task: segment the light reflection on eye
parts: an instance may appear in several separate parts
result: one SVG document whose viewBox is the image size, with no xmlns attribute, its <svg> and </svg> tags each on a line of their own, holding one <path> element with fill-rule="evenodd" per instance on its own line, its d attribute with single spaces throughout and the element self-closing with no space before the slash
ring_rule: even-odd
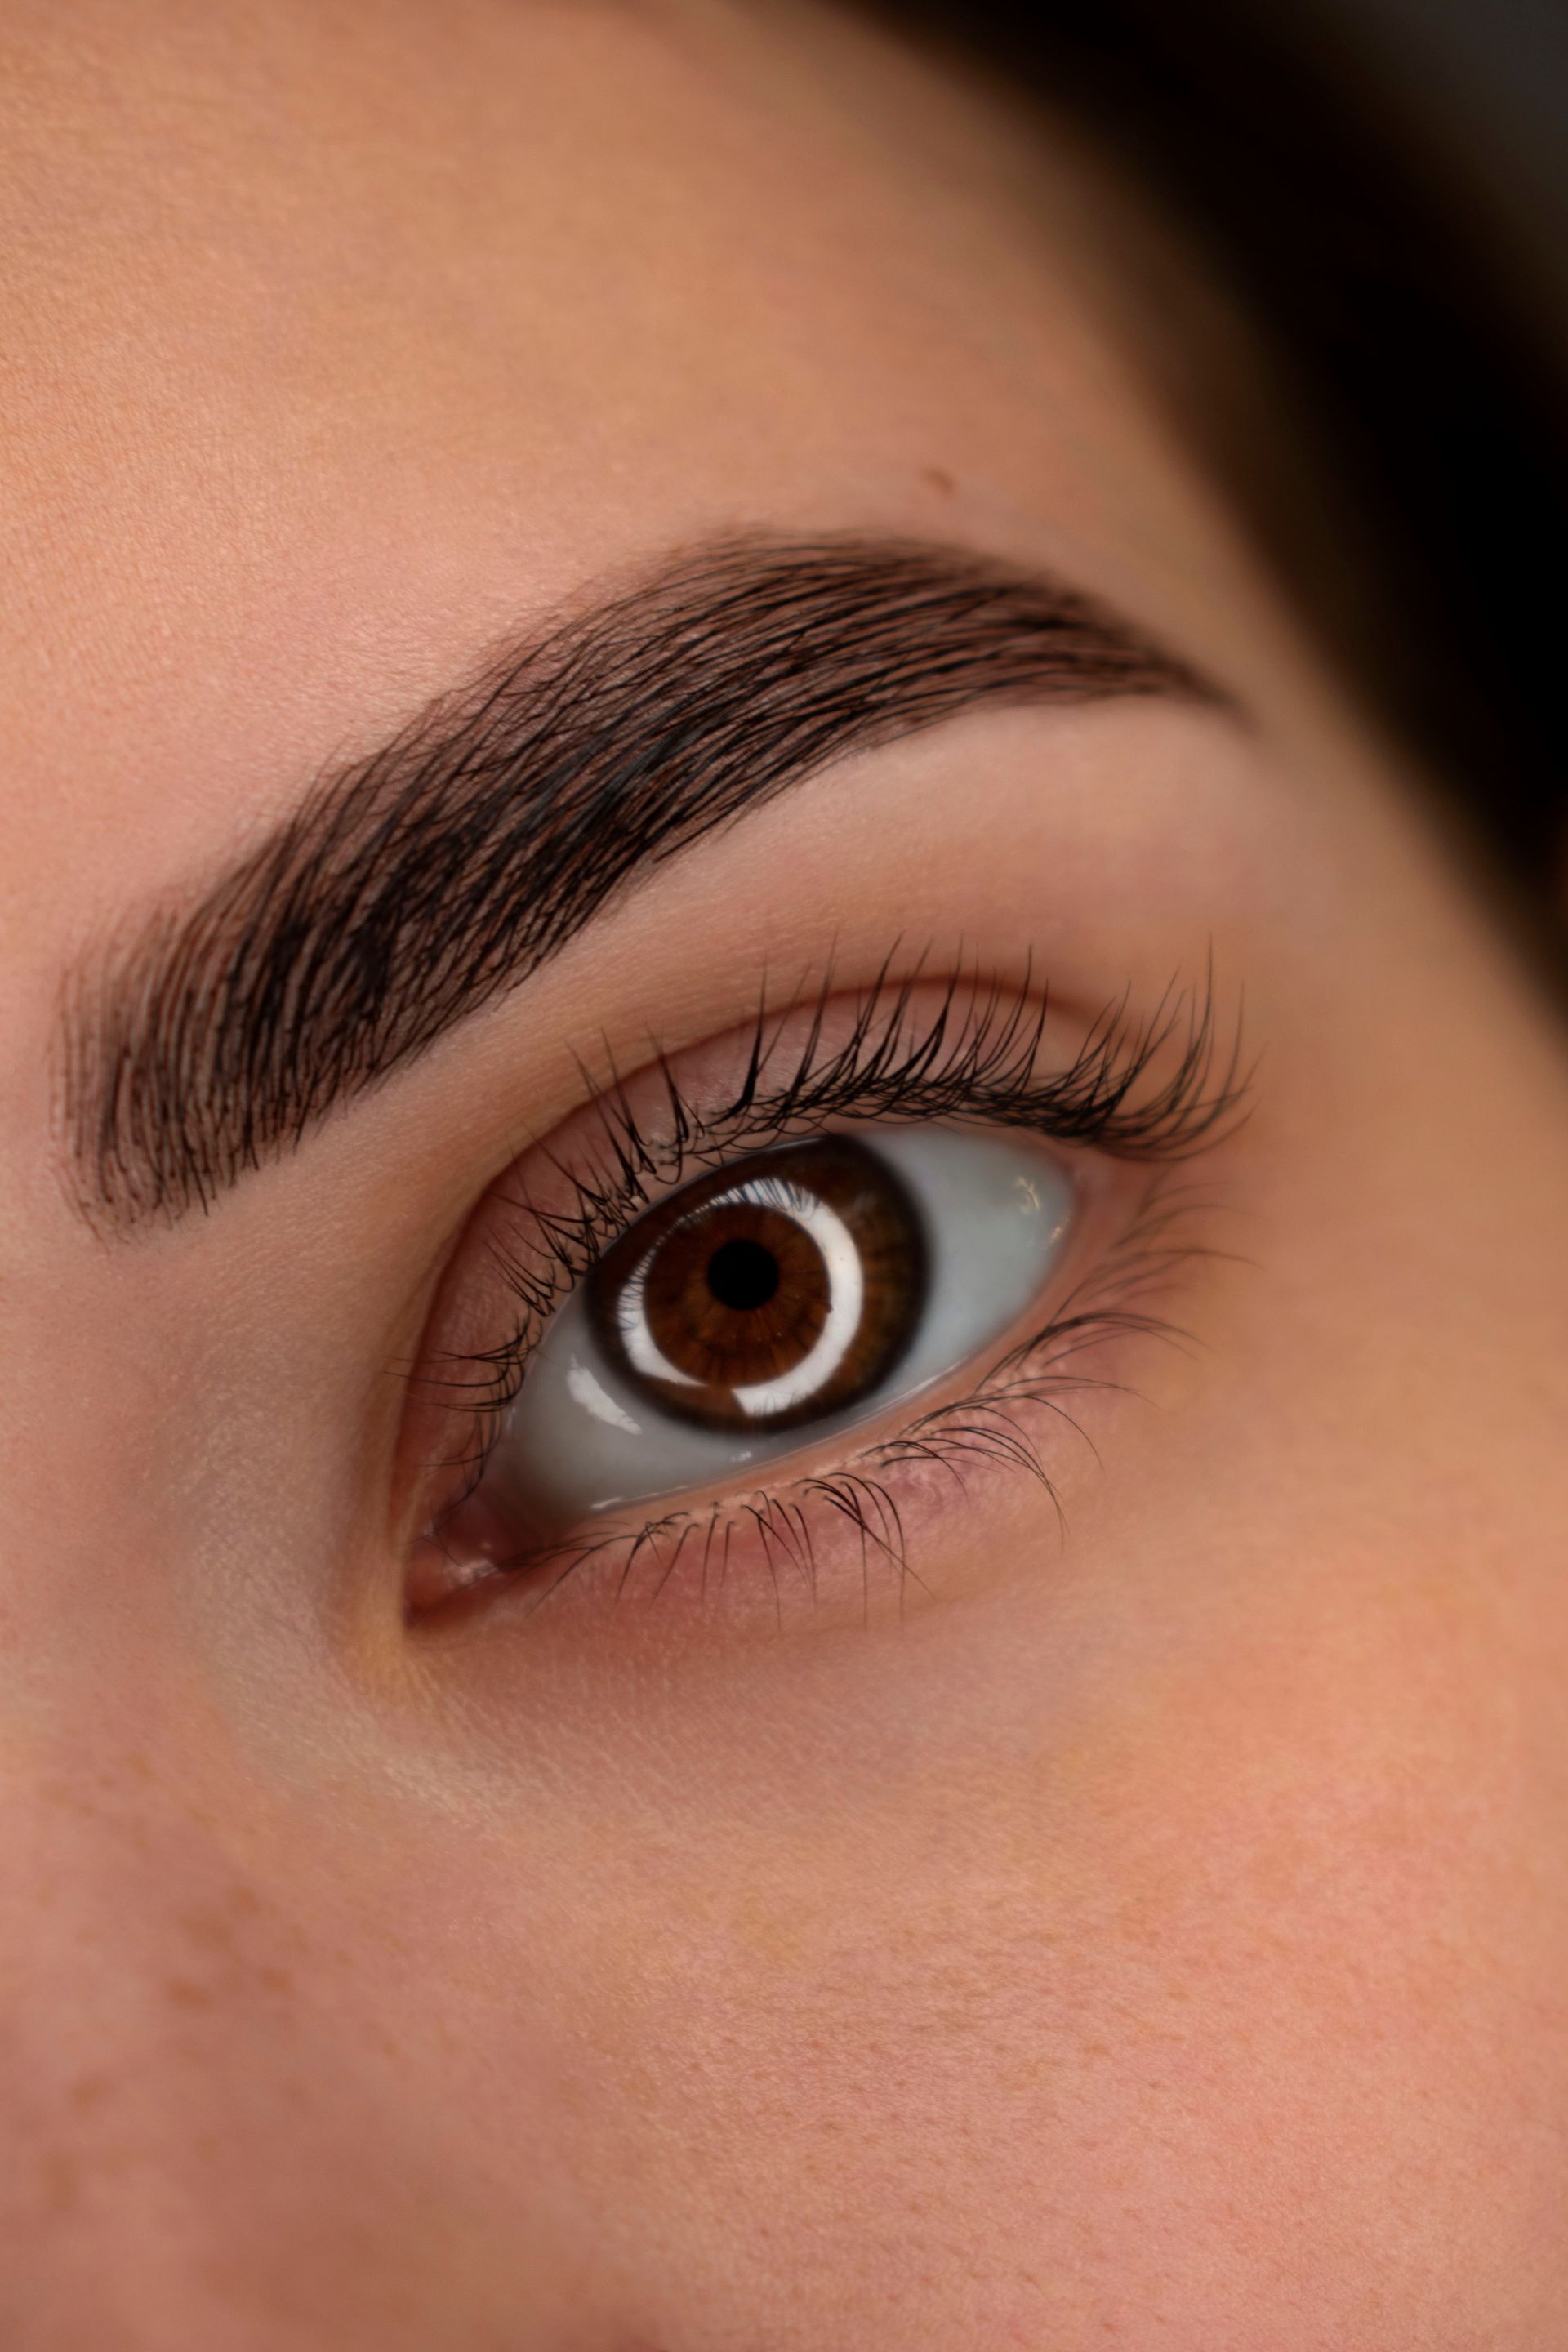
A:
<svg viewBox="0 0 1568 2352">
<path fill-rule="evenodd" d="M 882 1382 L 908 1349 L 927 1289 L 927 1250 L 920 1211 L 895 1169 L 860 1143 L 835 1136 L 757 1156 L 689 1186 L 635 1226 L 595 1269 L 585 1287 L 585 1307 L 596 1339 L 623 1381 L 679 1419 L 705 1427 L 774 1432 L 857 1403 Z"/>
<path fill-rule="evenodd" d="M 634 1223 L 558 1311 L 542 1340 L 487 1462 L 480 1494 L 520 1551 L 552 1541 L 614 1507 L 713 1486 L 821 1444 L 945 1379 L 998 1338 L 1036 1298 L 1059 1255 L 1071 1217 L 1074 1190 L 1064 1168 L 1028 1139 L 932 1127 L 884 1127 L 868 1138 L 837 1134 L 759 1153 L 690 1183 Z"/>
</svg>

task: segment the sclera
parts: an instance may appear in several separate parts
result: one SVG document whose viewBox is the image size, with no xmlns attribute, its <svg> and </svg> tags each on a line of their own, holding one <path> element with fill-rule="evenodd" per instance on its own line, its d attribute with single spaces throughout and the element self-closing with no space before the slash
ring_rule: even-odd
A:
<svg viewBox="0 0 1568 2352">
<path fill-rule="evenodd" d="M 834 1441 L 980 1360 L 1040 1297 L 1059 1262 L 1074 1216 L 1075 1189 L 1068 1168 L 1034 1139 L 1017 1133 L 939 1126 L 891 1125 L 847 1129 L 893 1170 L 917 1204 L 925 1230 L 927 1263 L 925 1305 L 909 1346 L 884 1381 L 852 1408 L 771 1435 L 748 1430 L 707 1431 L 677 1419 L 620 1376 L 595 1336 L 579 1288 L 556 1310 L 487 1462 L 482 1482 L 491 1517 L 514 1529 L 519 1552 L 561 1539 L 599 1515 L 719 1487 L 799 1455 L 822 1455 Z"/>
</svg>

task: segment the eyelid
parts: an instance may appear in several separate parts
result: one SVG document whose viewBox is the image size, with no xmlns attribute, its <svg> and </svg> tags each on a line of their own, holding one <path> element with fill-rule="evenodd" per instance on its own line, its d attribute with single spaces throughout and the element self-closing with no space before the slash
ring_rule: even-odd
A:
<svg viewBox="0 0 1568 2352">
<path fill-rule="evenodd" d="M 896 982 L 880 975 L 859 992 L 835 992 L 831 986 L 778 1013 L 763 1007 L 751 1023 L 670 1059 L 656 1055 L 627 1081 L 617 1077 L 502 1174 L 489 1193 L 491 1240 L 514 1289 L 518 1319 L 510 1340 L 479 1350 L 494 1377 L 486 1410 L 499 1412 L 552 1311 L 595 1255 L 659 1198 L 704 1169 L 796 1135 L 819 1133 L 833 1120 L 935 1118 L 998 1125 L 1150 1164 L 1175 1163 L 1215 1139 L 1245 1103 L 1238 1027 L 1225 1038 L 1211 982 L 1169 989 L 1148 1011 L 1131 1012 L 1122 998 L 1087 1018 L 1058 1011 L 1047 991 L 1008 987 L 973 970 L 933 982 L 918 968 Z"/>
<path fill-rule="evenodd" d="M 1212 1255 L 1204 1238 L 1208 1201 L 1172 1194 L 1172 1171 L 1121 1170 L 1088 1203 L 1064 1285 L 984 1365 L 843 1443 L 790 1456 L 760 1484 L 667 1499 L 525 1555 L 467 1544 L 449 1551 L 437 1528 L 411 1557 L 406 1608 L 411 1626 L 459 1640 L 493 1612 L 521 1624 L 570 1599 L 569 1628 L 614 1607 L 618 1633 L 629 1629 L 623 1604 L 658 1602 L 660 1619 L 676 1618 L 683 1634 L 781 1631 L 795 1617 L 825 1627 L 902 1620 L 909 1606 L 943 1597 L 929 1580 L 925 1540 L 942 1516 L 987 1509 L 995 1486 L 1023 1475 L 1063 1528 L 1061 1497 L 1075 1472 L 1105 1466 L 1108 1422 L 1141 1397 L 1142 1359 L 1151 1346 L 1187 1336 L 1164 1310 L 1195 1263 Z"/>
<path fill-rule="evenodd" d="M 825 1120 L 898 1116 L 1005 1126 L 1160 1168 L 1187 1157 L 1225 1130 L 1244 1098 L 1237 1039 L 1222 1049 L 1212 990 L 1170 991 L 1150 1013 L 1131 1016 L 1122 1003 L 1085 1022 L 1057 1013 L 1045 994 L 1009 991 L 971 973 L 934 983 L 916 973 L 911 979 L 808 1001 L 666 1063 L 658 1059 L 576 1113 L 492 1188 L 463 1246 L 417 1374 L 411 1420 L 425 1432 L 424 1470 L 448 1501 L 467 1490 L 551 1313 L 595 1258 L 658 1197 L 702 1168 L 796 1134 L 820 1132 Z M 461 1448 L 444 1456 L 429 1436 L 441 1421 L 468 1424 Z M 510 1328 L 496 1328 L 502 1298 L 512 1315 Z"/>
<path fill-rule="evenodd" d="M 786 1381 L 727 1392 L 718 1419 L 660 1399 L 661 1370 L 621 1357 L 591 1312 L 597 1285 L 620 1280 L 617 1306 L 635 1298 L 639 1264 L 657 1260 L 661 1244 L 658 1211 L 647 1243 L 642 1220 L 557 1312 L 508 1417 L 486 1478 L 488 1491 L 511 1530 L 587 1526 L 610 1504 L 627 1508 L 746 1477 L 771 1477 L 794 1458 L 860 1444 L 898 1409 L 906 1419 L 1034 1311 L 1072 1242 L 1084 1190 L 1060 1158 L 1033 1138 L 906 1123 L 816 1145 L 784 1147 L 775 1166 L 800 1153 L 807 1213 L 816 1202 L 813 1183 L 839 1184 L 844 1203 L 878 1199 L 879 1213 L 894 1220 L 866 1261 L 846 1230 L 855 1276 L 867 1265 L 873 1319 L 863 1327 L 861 1285 L 854 1279 L 841 1334 L 847 1343 L 867 1328 L 899 1337 L 878 1361 L 875 1343 L 837 1392 L 821 1350 L 830 1347 L 831 1313 L 795 1368 L 810 1402 L 795 1415 L 766 1391 Z M 725 1199 L 722 1176 L 675 1196 Z M 680 1231 L 679 1221 L 666 1221 L 663 1240 Z M 741 1162 L 754 1172 L 768 1161 Z"/>
</svg>

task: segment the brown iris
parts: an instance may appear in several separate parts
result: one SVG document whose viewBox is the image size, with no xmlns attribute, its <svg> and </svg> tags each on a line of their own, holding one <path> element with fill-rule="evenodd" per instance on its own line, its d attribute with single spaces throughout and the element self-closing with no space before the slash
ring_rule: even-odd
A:
<svg viewBox="0 0 1568 2352">
<path fill-rule="evenodd" d="M 679 1417 L 709 1425 L 776 1429 L 857 1404 L 888 1375 L 912 1337 L 926 1295 L 926 1255 L 920 1217 L 903 1185 L 873 1153 L 848 1138 L 831 1137 L 755 1155 L 690 1185 L 643 1219 L 603 1259 L 587 1284 L 586 1304 L 601 1342 L 624 1379 Z"/>
</svg>

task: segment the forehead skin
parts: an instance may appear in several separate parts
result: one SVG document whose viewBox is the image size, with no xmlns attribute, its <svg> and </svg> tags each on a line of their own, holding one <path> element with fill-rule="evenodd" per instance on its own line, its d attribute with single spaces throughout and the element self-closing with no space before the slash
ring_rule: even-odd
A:
<svg viewBox="0 0 1568 2352">
<path fill-rule="evenodd" d="M 1217 553 L 1176 470 L 1036 228 L 1039 192 L 990 113 L 936 94 L 916 69 L 782 10 L 400 1 L 365 7 L 208 7 L 119 9 L 108 5 L 8 11 L 1 222 L 11 352 L 4 392 L 9 741 L 40 790 L 21 872 L 71 824 L 100 846 L 116 878 L 160 876 L 234 838 L 272 776 L 290 780 L 353 736 L 366 739 L 472 661 L 474 648 L 612 564 L 753 519 L 784 527 L 923 524 L 1116 582 L 1130 571 L 1175 614 L 1223 594 Z M 15 881 L 7 935 L 59 919 Z"/>
<path fill-rule="evenodd" d="M 0 809 L 0 2337 L 46 2352 L 110 2344 L 345 2352 L 1544 2352 L 1568 2298 L 1564 1465 L 1568 1139 L 1559 1047 L 1404 801 L 1402 781 L 1320 674 L 1108 331 L 1078 253 L 1081 192 L 985 105 L 827 16 L 717 5 L 36 0 L 0 29 L 0 513 L 7 785 Z M 686 1626 L 409 1656 L 374 1507 L 391 1478 L 387 1366 L 407 1360 L 440 1265 L 538 1097 L 569 1113 L 578 1045 L 636 1049 L 651 1005 L 692 1045 L 748 1009 L 762 942 L 795 961 L 946 925 L 1018 971 L 1040 940 L 1108 1000 L 1215 951 L 1265 1049 L 1253 1123 L 1212 1181 L 1232 1211 L 1192 1301 L 1194 1337 L 1075 1495 L 1066 1547 L 1032 1493 L 951 1534 L 958 1600 L 871 1635 L 728 1647 Z M 64 971 L 131 909 L 233 857 L 335 756 L 366 751 L 502 636 L 647 556 L 746 526 L 937 535 L 1064 574 L 1220 677 L 1256 715 L 1249 733 L 1189 713 L 1009 719 L 873 759 L 701 853 L 496 1018 L 179 1235 L 111 1255 L 71 1218 L 57 1180 L 51 1050 Z"/>
</svg>

